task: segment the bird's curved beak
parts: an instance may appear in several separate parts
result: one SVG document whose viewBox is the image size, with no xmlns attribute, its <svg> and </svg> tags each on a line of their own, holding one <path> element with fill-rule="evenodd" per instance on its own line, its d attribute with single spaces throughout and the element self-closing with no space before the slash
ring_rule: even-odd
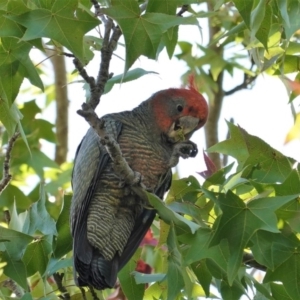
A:
<svg viewBox="0 0 300 300">
<path fill-rule="evenodd" d="M 168 135 L 171 140 L 175 142 L 182 141 L 189 139 L 194 131 L 196 130 L 198 126 L 200 121 L 199 118 L 194 117 L 190 116 L 184 116 L 179 118 L 171 125 Z"/>
</svg>

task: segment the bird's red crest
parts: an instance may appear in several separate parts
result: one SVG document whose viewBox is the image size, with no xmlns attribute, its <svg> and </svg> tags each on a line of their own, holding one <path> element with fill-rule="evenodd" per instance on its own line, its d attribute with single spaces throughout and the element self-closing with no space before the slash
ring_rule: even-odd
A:
<svg viewBox="0 0 300 300">
<path fill-rule="evenodd" d="M 194 73 L 193 73 L 189 75 L 188 78 L 188 87 L 190 90 L 198 92 L 198 89 L 195 81 L 195 77 Z"/>
</svg>

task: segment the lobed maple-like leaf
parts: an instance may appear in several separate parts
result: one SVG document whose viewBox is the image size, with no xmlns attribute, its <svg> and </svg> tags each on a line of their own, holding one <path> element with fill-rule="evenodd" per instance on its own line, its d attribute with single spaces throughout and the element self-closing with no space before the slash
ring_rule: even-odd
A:
<svg viewBox="0 0 300 300">
<path fill-rule="evenodd" d="M 259 230 L 263 230 L 275 233 L 279 232 L 277 225 L 277 218 L 275 212 L 278 208 L 291 201 L 296 197 L 294 195 L 264 198 L 253 200 L 246 203 L 236 195 L 229 191 L 225 194 L 219 194 L 219 196 L 212 199 L 220 206 L 222 213 L 217 220 L 215 224 L 215 232 L 211 241 L 210 246 L 217 245 L 223 239 L 227 239 L 230 251 L 230 255 L 227 268 L 229 283 L 232 283 L 238 271 L 242 261 L 243 251 L 253 234 Z"/>
<path fill-rule="evenodd" d="M 177 25 L 192 24 L 197 24 L 196 18 L 188 17 L 184 18 L 161 13 L 150 13 L 148 12 L 141 14 L 138 4 L 135 0 L 111 0 L 112 6 L 102 11 L 116 21 L 120 27 L 124 36 L 126 47 L 126 52 L 125 73 L 139 57 L 139 56 L 144 55 L 151 59 L 155 59 L 160 41 L 163 34 L 169 29 Z"/>
<path fill-rule="evenodd" d="M 46 1 L 39 1 L 39 8 L 19 15 L 12 16 L 8 16 L 8 18 L 26 27 L 26 31 L 22 38 L 23 41 L 27 41 L 43 37 L 47 37 L 56 41 L 70 50 L 78 58 L 83 61 L 85 60 L 83 50 L 83 38 L 85 34 L 99 24 L 98 19 L 92 16 L 83 10 L 77 8 L 78 4 L 78 0 L 67 0 L 65 1 L 58 0 L 54 1 L 51 1 L 51 5 Z M 74 9 L 70 9 L 71 6 Z"/>
<path fill-rule="evenodd" d="M 173 224 L 172 224 L 170 228 L 169 234 L 167 239 L 168 251 L 169 255 L 168 256 L 168 267 L 167 274 L 168 290 L 167 295 L 168 295 L 167 299 L 175 299 L 178 294 L 180 291 L 184 286 L 184 281 L 182 271 L 182 256 L 180 252 L 179 247 L 177 243 L 176 236 Z"/>
<path fill-rule="evenodd" d="M 263 234 L 261 233 L 256 236 L 255 245 L 252 252 L 255 254 L 255 258 L 266 265 L 271 264 L 264 279 L 264 282 L 277 281 L 281 281 L 287 293 L 290 297 L 290 299 L 300 299 L 300 244 L 298 238 L 295 236 L 291 236 L 285 237 L 279 234 Z"/>
<path fill-rule="evenodd" d="M 238 171 L 243 171 L 243 177 L 248 177 L 256 180 L 260 182 L 268 183 L 281 182 L 285 180 L 292 171 L 292 167 L 296 160 L 285 156 L 275 149 L 274 149 L 261 139 L 248 133 L 242 128 L 231 123 L 227 122 L 230 132 L 230 139 L 221 142 L 211 147 L 206 151 L 211 152 L 217 152 L 232 156 L 238 160 Z"/>
<path fill-rule="evenodd" d="M 17 96 L 19 92 L 20 87 L 23 81 L 24 77 L 28 78 L 31 83 L 36 86 L 43 90 L 43 84 L 29 56 L 29 53 L 32 47 L 28 42 L 23 42 L 16 38 L 10 37 L 4 37 L 0 39 L 0 93 L 7 102 L 10 107 L 13 102 Z"/>
</svg>

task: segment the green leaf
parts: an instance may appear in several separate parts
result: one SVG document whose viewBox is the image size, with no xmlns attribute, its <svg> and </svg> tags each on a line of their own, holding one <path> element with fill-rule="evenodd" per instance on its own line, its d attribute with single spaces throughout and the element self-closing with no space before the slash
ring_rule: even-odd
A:
<svg viewBox="0 0 300 300">
<path fill-rule="evenodd" d="M 269 35 L 272 23 L 273 12 L 272 9 L 271 2 L 267 2 L 265 5 L 265 13 L 262 21 L 256 33 L 255 34 L 256 38 L 263 44 L 266 50 L 268 50 L 268 45 Z"/>
<path fill-rule="evenodd" d="M 166 275 L 166 274 L 159 273 L 153 274 L 146 274 L 135 271 L 131 274 L 134 275 L 135 280 L 137 284 L 153 283 L 158 281 L 162 281 L 165 279 Z"/>
<path fill-rule="evenodd" d="M 253 282 L 254 286 L 257 291 L 257 294 L 260 294 L 261 298 L 258 298 L 257 296 L 257 300 L 262 299 L 269 299 L 273 300 L 273 298 L 270 293 L 270 289 L 268 284 L 263 284 L 259 282 L 253 277 L 247 273 L 246 272 L 246 276 Z M 255 297 L 254 300 L 256 299 Z"/>
<path fill-rule="evenodd" d="M 200 185 L 198 181 L 195 177 L 191 176 L 177 180 L 173 180 L 172 183 L 170 190 L 167 196 L 166 203 L 170 203 L 174 201 L 181 200 L 185 194 L 186 195 L 188 192 L 192 192 L 196 190 L 200 190 Z"/>
<path fill-rule="evenodd" d="M 284 31 L 286 39 L 289 41 L 290 39 L 297 30 L 299 30 L 300 26 L 300 19 L 299 17 L 300 5 L 299 1 L 295 0 L 289 0 L 288 2 L 287 0 L 289 19 L 289 24 L 286 24 L 286 26 L 284 26 Z"/>
<path fill-rule="evenodd" d="M 197 224 L 187 219 L 176 213 L 167 207 L 164 202 L 153 194 L 149 193 L 147 193 L 149 202 L 157 211 L 161 218 L 168 224 L 174 223 L 177 227 L 186 232 L 190 232 L 194 233 L 199 227 Z"/>
<path fill-rule="evenodd" d="M 31 151 L 29 146 L 27 138 L 23 129 L 23 127 L 20 121 L 18 121 L 18 131 L 19 131 L 23 141 L 24 141 L 25 144 L 30 155 L 31 155 Z"/>
<path fill-rule="evenodd" d="M 265 266 L 270 270 L 274 270 L 283 263 L 290 257 L 290 253 L 298 246 L 299 242 L 295 236 L 286 237 L 280 233 L 273 233 L 262 231 L 257 231 L 250 240 L 254 244 L 251 248 L 253 254 L 256 261 Z"/>
<path fill-rule="evenodd" d="M 222 297 L 223 300 L 227 300 L 238 299 L 242 296 L 244 291 L 238 286 L 236 285 L 232 285 L 227 283 L 226 281 L 222 280 L 221 283 L 220 290 Z"/>
<path fill-rule="evenodd" d="M 26 31 L 22 39 L 24 41 L 32 40 L 37 38 L 48 37 L 58 42 L 67 48 L 77 57 L 84 62 L 85 59 L 83 55 L 83 35 L 100 24 L 97 18 L 93 17 L 84 10 L 77 8 L 78 2 L 77 0 L 70 0 L 62 1 L 58 0 L 49 2 L 49 3 L 45 1 L 39 2 L 39 8 L 38 8 L 17 16 L 10 16 L 9 19 L 13 20 L 26 27 Z"/>
<path fill-rule="evenodd" d="M 40 191 L 40 198 L 36 203 L 32 204 L 28 211 L 24 224 L 23 231 L 24 232 L 28 234 L 35 234 L 37 231 L 42 233 L 45 235 L 57 235 L 56 225 L 54 220 L 51 217 L 46 209 L 45 204 L 46 206 L 46 195 L 45 195 L 43 186 L 41 184 Z"/>
<path fill-rule="evenodd" d="M 52 244 L 53 236 L 51 235 L 47 235 L 45 236 L 36 238 L 36 239 L 27 246 L 26 250 L 22 259 L 26 267 L 27 272 L 27 276 L 31 276 L 37 272 L 38 271 L 41 276 L 45 273 L 50 257 L 51 252 L 52 254 Z"/>
<path fill-rule="evenodd" d="M 124 76 L 124 74 L 121 74 L 114 76 L 110 79 L 108 81 L 105 86 L 105 89 L 104 94 L 108 93 L 112 88 L 113 88 L 114 84 L 119 84 L 132 81 L 137 79 L 145 75 L 150 74 L 158 74 L 157 72 L 151 71 L 147 71 L 141 68 L 137 68 L 127 72 Z"/>
<path fill-rule="evenodd" d="M 277 209 L 277 214 L 278 218 L 282 219 L 287 222 L 293 231 L 297 233 L 300 232 L 300 224 L 299 220 L 300 216 L 300 204 L 298 199 L 296 199 L 283 206 L 278 210 Z"/>
<path fill-rule="evenodd" d="M 176 9 L 183 4 L 183 1 L 179 0 L 150 0 L 147 6 L 146 12 L 149 13 L 162 13 L 174 16 L 176 13 Z M 162 38 L 159 46 L 157 55 L 165 46 L 167 51 L 167 52 L 170 59 L 171 59 L 174 53 L 175 48 L 177 44 L 178 36 L 178 31 L 179 27 L 177 26 L 172 28 L 171 28 L 166 32 L 162 35 Z"/>
<path fill-rule="evenodd" d="M 248 28 L 251 28 L 251 14 L 253 5 L 253 1 L 237 0 L 233 0 L 233 1 L 235 5 L 242 17 L 244 21 Z"/>
<path fill-rule="evenodd" d="M 23 295 L 21 299 L 22 300 L 33 300 L 32 295 L 29 293 L 27 293 Z"/>
<path fill-rule="evenodd" d="M 213 253 L 208 251 L 213 251 L 212 248 L 208 250 L 210 241 L 212 236 L 212 232 L 211 229 L 205 228 L 199 228 L 194 235 L 188 234 L 188 235 L 184 237 L 189 239 L 189 241 L 185 240 L 184 239 L 184 243 L 189 244 L 191 245 L 187 252 L 185 253 L 184 258 L 185 262 L 188 264 L 198 261 L 205 258 L 211 257 L 210 254 Z"/>
<path fill-rule="evenodd" d="M 187 215 L 193 217 L 193 219 L 197 221 L 197 223 L 204 226 L 204 223 L 201 217 L 202 209 L 196 205 L 192 203 L 188 202 L 183 203 L 177 202 L 173 202 L 167 206 L 169 207 L 169 208 L 177 213 Z"/>
<path fill-rule="evenodd" d="M 69 168 L 58 174 L 56 179 L 54 179 L 50 182 L 46 184 L 45 188 L 46 192 L 51 194 L 54 195 L 56 194 L 59 189 L 64 187 L 67 183 L 70 183 L 71 173 L 72 175 L 72 170 L 73 169 Z"/>
<path fill-rule="evenodd" d="M 232 163 L 227 166 L 219 170 L 213 174 L 213 175 L 206 179 L 204 183 L 203 182 L 203 187 L 207 189 L 209 187 L 212 185 L 222 185 L 225 183 L 227 175 L 226 177 L 226 175 L 231 171 L 234 164 L 235 163 Z"/>
<path fill-rule="evenodd" d="M 271 287 L 272 294 L 275 300 L 292 300 L 294 299 L 290 297 L 286 291 L 285 287 L 282 284 L 270 283 L 270 287 Z"/>
<path fill-rule="evenodd" d="M 232 156 L 238 160 L 238 172 L 243 170 L 243 177 L 249 177 L 257 181 L 267 183 L 282 182 L 287 178 L 292 170 L 292 167 L 296 160 L 287 157 L 283 155 L 278 151 L 269 146 L 266 142 L 255 136 L 250 135 L 243 129 L 229 122 L 227 122 L 230 132 L 230 139 L 221 142 L 211 147 L 206 151 L 211 152 L 217 152 Z"/>
<path fill-rule="evenodd" d="M 17 187 L 11 184 L 9 184 L 2 192 L 0 199 L 0 206 L 3 207 L 10 207 L 12 206 L 15 200 L 16 205 L 19 210 L 24 210 L 28 208 L 28 207 L 31 203 L 30 199 Z"/>
<path fill-rule="evenodd" d="M 21 232 L 22 231 L 23 223 L 22 217 L 18 215 L 17 210 L 16 204 L 14 200 L 11 210 L 10 208 L 10 221 L 8 225 L 8 228 L 13 230 Z"/>
<path fill-rule="evenodd" d="M 7 131 L 9 137 L 11 137 L 15 132 L 16 126 L 18 123 L 19 119 L 18 110 L 16 106 L 14 104 L 9 107 L 8 102 L 4 100 L 4 99 L 0 97 L 0 120 L 4 126 Z M 0 80 L 0 90 L 1 88 L 1 78 Z"/>
<path fill-rule="evenodd" d="M 20 157 L 19 156 L 18 161 L 22 161 L 27 163 L 28 165 L 34 169 L 38 176 L 42 179 L 44 178 L 44 168 L 48 167 L 50 168 L 54 168 L 58 169 L 59 168 L 57 164 L 47 156 L 41 151 L 38 149 L 33 149 L 31 151 L 32 155 L 28 154 L 24 154 L 25 157 Z M 27 155 L 27 159 L 23 159 L 26 157 Z"/>
<path fill-rule="evenodd" d="M 232 283 L 239 269 L 242 259 L 244 249 L 250 239 L 256 231 L 263 230 L 275 233 L 279 231 L 277 227 L 277 219 L 274 211 L 283 205 L 289 202 L 295 198 L 295 196 L 272 197 L 268 198 L 262 198 L 245 203 L 236 195 L 229 191 L 225 194 L 221 194 L 216 198 L 213 199 L 220 207 L 223 213 L 214 224 L 215 230 L 210 246 L 217 245 L 223 239 L 227 239 L 230 251 L 230 256 L 228 266 L 228 275 L 229 283 Z"/>
<path fill-rule="evenodd" d="M 137 284 L 135 280 L 133 272 L 136 268 L 137 262 L 140 257 L 142 248 L 139 248 L 135 253 L 130 260 L 120 272 L 118 273 L 118 277 L 123 291 L 127 298 L 130 299 L 142 300 L 144 294 L 145 288 L 144 284 Z"/>
<path fill-rule="evenodd" d="M 43 84 L 38 74 L 36 69 L 31 60 L 29 56 L 29 53 L 33 45 L 15 38 L 5 37 L 1 38 L 0 51 L 0 76 L 3 90 L 5 93 L 6 97 L 10 104 L 14 101 L 19 92 L 20 87 L 23 81 L 24 77 L 28 78 L 31 83 L 39 88 L 43 91 Z"/>
<path fill-rule="evenodd" d="M 204 259 L 197 262 L 194 262 L 191 266 L 192 269 L 202 287 L 205 292 L 206 297 L 209 297 L 210 295 L 210 285 L 212 280 L 212 276 L 208 269 L 206 265 L 206 260 Z"/>
<path fill-rule="evenodd" d="M 24 33 L 25 29 L 24 27 L 17 23 L 7 18 L 6 19 L 7 13 L 6 11 L 1 11 L 0 9 L 0 37 L 17 37 L 21 38 Z M 21 3 L 19 0 L 19 4 L 22 5 Z"/>
<path fill-rule="evenodd" d="M 216 37 L 212 39 L 211 43 L 208 46 L 214 45 L 215 44 L 221 39 L 225 37 L 230 37 L 238 34 L 242 32 L 246 29 L 247 29 L 245 22 L 241 22 L 237 25 L 233 27 L 228 31 L 222 34 L 218 35 L 216 35 Z"/>
<path fill-rule="evenodd" d="M 53 275 L 53 274 L 59 270 L 68 268 L 72 266 L 73 266 L 73 262 L 72 258 L 68 258 L 59 260 L 52 257 L 51 257 L 47 268 L 46 275 L 49 276 Z"/>
<path fill-rule="evenodd" d="M 157 282 L 151 285 L 146 289 L 144 299 L 154 300 L 155 299 L 161 299 L 162 293 L 162 289 L 165 287 L 162 287 L 160 283 Z"/>
<path fill-rule="evenodd" d="M 146 10 L 146 12 L 151 13 L 160 12 L 158 13 L 163 13 L 171 15 L 175 15 L 177 7 L 183 3 L 183 1 L 173 0 L 149 0 Z"/>
<path fill-rule="evenodd" d="M 275 75 L 281 75 L 281 73 L 286 74 L 292 73 L 300 71 L 300 56 L 298 55 L 285 55 L 282 63 L 283 67 L 279 70 L 275 72 Z"/>
<path fill-rule="evenodd" d="M 5 228 L 0 226 L 0 232 L 1 240 L 5 240 L 5 242 L 0 242 L 0 251 L 4 252 L 5 251 L 6 251 L 11 260 L 15 260 L 16 261 L 20 260 L 28 243 L 30 243 L 33 239 L 34 238 L 26 234 L 13 230 Z"/>
<path fill-rule="evenodd" d="M 281 16 L 284 22 L 287 27 L 290 27 L 290 23 L 288 9 L 287 0 L 276 0 Z"/>
<path fill-rule="evenodd" d="M 0 235 L 1 239 L 0 244 L 0 251 L 4 253 L 1 254 L 2 261 L 7 263 L 5 267 L 4 266 L 4 271 L 5 275 L 15 281 L 23 288 L 27 291 L 28 290 L 27 279 L 27 275 L 26 271 L 25 266 L 21 260 L 23 254 L 26 247 L 33 239 L 33 237 L 14 230 L 8 229 L 0 226 Z"/>
<path fill-rule="evenodd" d="M 268 270 L 266 275 L 263 282 L 278 281 L 282 282 L 285 288 L 287 293 L 291 298 L 295 300 L 300 299 L 300 246 L 296 247 L 298 248 L 290 249 L 289 254 L 289 258 L 272 272 L 272 271 Z"/>
<path fill-rule="evenodd" d="M 32 127 L 38 128 L 39 132 L 39 137 L 48 141 L 52 143 L 56 143 L 56 137 L 54 132 L 53 131 L 54 125 L 48 121 L 41 119 L 36 119 L 32 121 Z"/>
<path fill-rule="evenodd" d="M 149 58 L 155 59 L 158 47 L 162 36 L 168 29 L 178 25 L 197 24 L 196 18 L 190 17 L 180 17 L 159 13 L 149 13 L 141 14 L 138 4 L 135 0 L 111 0 L 112 6 L 109 8 L 103 10 L 105 14 L 116 20 L 122 31 L 124 36 L 126 47 L 126 51 L 125 74 L 140 55 L 144 55 Z M 139 44 L 139 48 L 135 46 Z"/>
<path fill-rule="evenodd" d="M 9 252 L 6 252 L 2 254 L 2 260 L 6 262 L 7 264 L 4 268 L 4 273 L 5 275 L 13 280 L 19 285 L 26 291 L 28 291 L 27 276 L 26 270 L 25 266 L 23 262 L 19 260 L 15 260 L 7 253 Z"/>
<path fill-rule="evenodd" d="M 72 250 L 72 237 L 70 232 L 69 215 L 70 215 L 71 195 L 64 195 L 63 203 L 61 211 L 56 224 L 57 233 L 57 238 L 55 244 L 54 255 L 57 259 L 63 256 Z"/>
<path fill-rule="evenodd" d="M 184 286 L 184 282 L 182 274 L 181 265 L 182 267 L 182 257 L 177 245 L 175 230 L 173 225 L 171 225 L 167 241 L 168 251 L 168 267 L 167 274 L 168 290 L 168 294 L 167 299 L 170 300 L 176 299 L 176 298 L 180 291 Z"/>
<path fill-rule="evenodd" d="M 41 110 L 39 106 L 37 105 L 36 100 L 31 100 L 29 101 L 24 103 L 23 107 L 20 110 L 23 115 L 26 116 L 26 120 L 23 121 L 23 122 L 26 126 L 32 122 L 35 118 L 38 113 L 41 113 Z M 30 133 L 32 131 L 31 129 Z"/>
<path fill-rule="evenodd" d="M 213 232 L 209 229 L 199 228 L 196 233 L 194 237 L 190 234 L 185 235 L 185 237 L 181 236 L 178 238 L 186 244 L 190 245 L 190 248 L 185 252 L 183 256 L 185 263 L 190 264 L 200 261 L 204 259 L 208 262 L 208 258 L 214 262 L 209 264 L 213 265 L 218 268 L 218 273 L 221 273 L 220 278 L 223 278 L 227 280 L 227 269 L 229 258 L 229 249 L 228 244 L 226 239 L 222 240 L 218 245 L 211 247 L 210 244 Z"/>
<path fill-rule="evenodd" d="M 169 59 L 171 59 L 173 56 L 175 50 L 176 44 L 177 46 L 178 36 L 179 26 L 177 26 L 170 29 L 165 33 L 163 34 L 159 48 L 163 49 L 165 46 L 167 51 Z"/>
<path fill-rule="evenodd" d="M 255 8 L 251 11 L 250 26 L 251 32 L 251 36 L 254 37 L 260 28 L 265 16 L 267 0 L 259 0 Z"/>
</svg>

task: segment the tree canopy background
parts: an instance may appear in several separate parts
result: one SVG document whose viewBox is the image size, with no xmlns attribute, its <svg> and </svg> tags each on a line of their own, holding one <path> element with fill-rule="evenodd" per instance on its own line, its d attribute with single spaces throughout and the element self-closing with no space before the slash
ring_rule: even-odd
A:
<svg viewBox="0 0 300 300">
<path fill-rule="evenodd" d="M 0 91 L 1 151 L 0 162 L 3 167 L 0 185 L 0 203 L 2 214 L 0 230 L 0 298 L 39 299 L 95 299 L 99 298 L 120 299 L 195 299 L 202 297 L 237 299 L 247 296 L 252 299 L 300 299 L 299 197 L 300 189 L 299 166 L 295 160 L 286 156 L 232 122 L 228 122 L 228 138 L 219 142 L 218 123 L 224 98 L 252 86 L 259 75 L 264 73 L 281 78 L 289 91 L 291 108 L 295 116 L 295 125 L 287 140 L 299 137 L 299 117 L 293 105 L 294 100 L 300 92 L 299 75 L 299 58 L 300 2 L 296 0 L 265 0 L 245 1 L 156 0 L 142 1 L 130 0 L 92 1 L 82 0 L 30 1 L 0 1 Z M 136 80 L 137 85 L 141 76 L 147 76 L 149 71 L 131 66 L 141 55 L 155 60 L 163 49 L 171 59 L 178 45 L 177 59 L 184 61 L 188 68 L 186 74 L 180 74 L 185 85 L 189 74 L 194 74 L 196 83 L 209 102 L 210 116 L 205 129 L 207 154 L 204 158 L 208 169 L 201 174 L 205 180 L 202 184 L 193 176 L 181 179 L 175 178 L 164 203 L 149 193 L 149 201 L 157 210 L 159 215 L 139 250 L 119 274 L 120 285 L 113 291 L 80 290 L 74 285 L 71 256 L 72 241 L 69 229 L 70 184 L 72 161 L 67 161 L 68 145 L 68 101 L 67 86 L 77 72 L 85 79 L 86 99 L 76 99 L 79 109 L 82 102 L 93 103 L 119 83 Z M 197 26 L 199 18 L 207 20 L 208 42 L 204 44 L 199 39 L 194 52 L 192 43 L 178 41 L 178 27 L 186 24 Z M 110 57 L 117 46 L 125 48 L 124 73 L 109 75 Z M 51 61 L 55 76 L 53 85 L 42 62 L 36 61 L 32 51 L 40 51 Z M 94 83 L 91 77 L 98 74 L 85 74 L 85 66 L 93 64 L 98 56 L 102 56 L 99 80 Z M 56 105 L 56 124 L 39 116 L 54 100 Z M 229 91 L 224 86 L 224 76 L 234 76 L 238 72 L 244 79 Z M 46 141 L 55 146 L 55 157 L 48 157 L 40 141 Z M 74 71 L 67 75 L 65 59 L 74 60 Z M 46 95 L 45 105 L 38 105 L 36 99 L 38 92 Z M 243 52 L 229 52 L 232 47 L 242 47 Z M 98 88 L 96 92 L 89 92 L 95 83 Z M 228 157 L 236 162 L 228 164 Z"/>
</svg>

